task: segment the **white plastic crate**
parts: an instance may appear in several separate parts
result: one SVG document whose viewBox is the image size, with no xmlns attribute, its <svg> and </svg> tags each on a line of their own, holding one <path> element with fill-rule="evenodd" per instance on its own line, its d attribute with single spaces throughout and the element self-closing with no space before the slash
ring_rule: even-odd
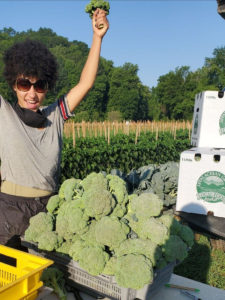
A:
<svg viewBox="0 0 225 300">
<path fill-rule="evenodd" d="M 191 213 L 206 215 L 212 213 L 217 217 L 225 217 L 225 149 L 203 148 L 192 148 L 182 152 L 180 158 L 180 163 L 178 183 L 178 192 L 176 206 L 176 210 Z"/>
<path fill-rule="evenodd" d="M 152 284 L 146 285 L 141 289 L 137 290 L 126 288 L 121 287 L 117 284 L 114 276 L 101 275 L 97 276 L 92 276 L 79 266 L 79 264 L 66 256 L 65 257 L 60 255 L 55 252 L 48 252 L 39 250 L 35 244 L 23 241 L 23 245 L 29 248 L 29 252 L 38 255 L 54 260 L 56 266 L 62 271 L 63 271 L 70 284 L 82 291 L 93 296 L 97 296 L 98 295 L 112 299 L 119 300 L 128 300 L 141 299 L 139 300 L 149 299 L 158 292 L 163 285 L 169 281 L 174 268 L 176 264 L 175 262 L 170 263 L 164 268 L 160 270 L 156 270 L 154 273 L 154 280 Z"/>
<path fill-rule="evenodd" d="M 224 92 L 212 91 L 204 91 L 195 95 L 195 100 L 193 120 L 191 139 L 191 144 L 196 147 L 208 147 L 225 148 L 225 97 Z"/>
</svg>

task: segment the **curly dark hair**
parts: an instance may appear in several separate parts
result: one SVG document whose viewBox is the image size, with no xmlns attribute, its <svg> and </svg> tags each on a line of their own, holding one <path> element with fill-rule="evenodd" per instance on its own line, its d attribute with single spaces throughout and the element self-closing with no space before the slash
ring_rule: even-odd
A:
<svg viewBox="0 0 225 300">
<path fill-rule="evenodd" d="M 55 85 L 57 79 L 58 67 L 56 59 L 53 55 L 45 45 L 38 41 L 28 39 L 22 42 L 18 42 L 5 51 L 3 59 L 5 64 L 4 72 L 3 74 L 6 80 L 11 87 L 14 85 L 18 76 L 21 75 L 29 77 L 37 77 L 38 79 L 47 80 L 49 89 L 52 89 Z"/>
</svg>

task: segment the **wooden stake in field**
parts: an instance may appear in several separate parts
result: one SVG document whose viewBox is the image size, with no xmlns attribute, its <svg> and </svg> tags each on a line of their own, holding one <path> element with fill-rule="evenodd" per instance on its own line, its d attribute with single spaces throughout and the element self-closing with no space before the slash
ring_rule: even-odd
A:
<svg viewBox="0 0 225 300">
<path fill-rule="evenodd" d="M 104 134 L 106 141 L 107 139 L 107 133 L 106 122 L 102 123 L 104 124 Z"/>
<path fill-rule="evenodd" d="M 108 144 L 110 144 L 110 122 L 108 125 L 108 134 L 107 141 L 108 139 Z"/>
<path fill-rule="evenodd" d="M 177 122 L 175 122 L 174 135 L 174 141 L 176 139 L 176 135 L 177 127 Z"/>
<path fill-rule="evenodd" d="M 86 124 L 83 120 L 82 122 L 82 135 L 85 139 L 86 135 Z"/>
<path fill-rule="evenodd" d="M 190 140 L 191 136 L 192 122 L 188 121 L 154 121 L 136 122 L 132 122 L 128 121 L 118 122 L 119 121 L 113 122 L 105 121 L 101 123 L 99 122 L 87 122 L 83 121 L 80 123 L 75 123 L 72 121 L 67 121 L 64 127 L 64 135 L 67 137 L 74 137 L 74 129 L 76 138 L 84 137 L 84 138 L 88 136 L 91 137 L 105 136 L 105 140 L 108 141 L 108 135 L 115 135 L 121 133 L 128 135 L 134 133 L 137 138 L 134 139 L 138 141 L 138 137 L 142 131 L 145 133 L 148 131 L 154 132 L 157 139 L 160 132 L 170 132 L 176 140 L 176 130 L 188 130 L 189 138 Z"/>
<path fill-rule="evenodd" d="M 75 126 L 74 122 L 71 122 L 72 126 L 72 130 L 73 142 L 73 146 L 75 149 L 76 143 L 76 139 L 75 130 Z"/>
<path fill-rule="evenodd" d="M 156 131 L 156 138 L 155 136 L 156 140 L 158 140 L 158 134 L 159 136 L 158 128 L 157 126 Z"/>
<path fill-rule="evenodd" d="M 138 134 L 138 127 L 136 127 L 136 131 L 135 140 L 135 144 L 137 144 Z"/>
</svg>

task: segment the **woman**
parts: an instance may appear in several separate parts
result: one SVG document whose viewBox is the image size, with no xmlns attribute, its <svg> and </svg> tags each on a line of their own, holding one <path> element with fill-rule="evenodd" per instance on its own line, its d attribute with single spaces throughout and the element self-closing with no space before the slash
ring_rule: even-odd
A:
<svg viewBox="0 0 225 300">
<path fill-rule="evenodd" d="M 0 149 L 1 171 L 0 214 L 0 243 L 20 249 L 20 237 L 28 227 L 30 217 L 45 209 L 49 197 L 57 192 L 58 187 L 64 123 L 72 114 L 74 110 L 94 84 L 98 67 L 102 40 L 109 26 L 104 10 L 97 9 L 92 17 L 93 38 L 92 45 L 78 84 L 54 103 L 40 110 L 48 91 L 54 87 L 57 77 L 57 64 L 55 58 L 45 46 L 38 42 L 29 40 L 14 45 L 5 52 L 4 59 L 5 64 L 4 77 L 15 92 L 18 101 L 12 106 L 0 96 Z M 101 24 L 105 25 L 101 29 L 97 28 Z"/>
</svg>

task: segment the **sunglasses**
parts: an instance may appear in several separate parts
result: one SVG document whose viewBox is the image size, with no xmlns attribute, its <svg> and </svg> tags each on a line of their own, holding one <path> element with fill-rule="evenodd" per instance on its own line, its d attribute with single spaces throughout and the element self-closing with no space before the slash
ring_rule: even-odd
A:
<svg viewBox="0 0 225 300">
<path fill-rule="evenodd" d="M 19 91 L 26 92 L 30 90 L 31 86 L 34 86 L 35 91 L 39 93 L 44 93 L 46 92 L 48 88 L 48 84 L 46 80 L 38 80 L 34 83 L 31 83 L 29 79 L 21 78 L 20 78 L 16 80 L 16 85 Z"/>
</svg>

